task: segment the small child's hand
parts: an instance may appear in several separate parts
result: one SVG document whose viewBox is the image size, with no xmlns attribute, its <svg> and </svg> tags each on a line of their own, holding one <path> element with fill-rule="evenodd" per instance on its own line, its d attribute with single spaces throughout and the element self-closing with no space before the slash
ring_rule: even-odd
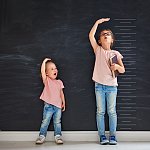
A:
<svg viewBox="0 0 150 150">
<path fill-rule="evenodd" d="M 48 58 L 45 58 L 44 61 L 47 62 L 47 61 L 52 59 Z"/>
<path fill-rule="evenodd" d="M 64 113 L 65 109 L 65 105 L 62 105 L 62 110 Z"/>
</svg>

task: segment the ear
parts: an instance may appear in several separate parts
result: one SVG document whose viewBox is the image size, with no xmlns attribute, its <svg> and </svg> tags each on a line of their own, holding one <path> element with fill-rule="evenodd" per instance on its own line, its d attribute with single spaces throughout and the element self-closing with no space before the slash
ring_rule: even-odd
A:
<svg viewBox="0 0 150 150">
<path fill-rule="evenodd" d="M 98 41 L 99 44 L 101 44 L 100 38 Z"/>
<path fill-rule="evenodd" d="M 113 41 L 112 39 L 111 44 L 111 48 L 113 45 L 114 39 Z"/>
<path fill-rule="evenodd" d="M 111 44 L 113 44 L 114 40 L 112 40 Z"/>
</svg>

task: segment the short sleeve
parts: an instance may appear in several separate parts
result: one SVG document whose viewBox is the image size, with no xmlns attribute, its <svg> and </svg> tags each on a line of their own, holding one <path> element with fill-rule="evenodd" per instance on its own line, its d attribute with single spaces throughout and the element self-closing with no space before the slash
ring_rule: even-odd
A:
<svg viewBox="0 0 150 150">
<path fill-rule="evenodd" d="M 119 53 L 121 52 L 116 51 L 117 58 L 123 59 L 123 56 Z"/>
<path fill-rule="evenodd" d="M 95 51 L 95 55 L 96 55 L 98 50 L 101 50 L 101 46 L 98 46 Z"/>
<path fill-rule="evenodd" d="M 62 81 L 60 80 L 58 80 L 59 83 L 61 88 L 63 89 L 64 87 L 64 85 Z"/>
</svg>

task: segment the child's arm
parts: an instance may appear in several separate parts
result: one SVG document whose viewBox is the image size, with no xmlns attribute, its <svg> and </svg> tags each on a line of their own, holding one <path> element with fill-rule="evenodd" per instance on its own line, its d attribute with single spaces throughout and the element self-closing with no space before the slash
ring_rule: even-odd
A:
<svg viewBox="0 0 150 150">
<path fill-rule="evenodd" d="M 41 68 L 41 74 L 43 82 L 45 85 L 46 77 L 46 70 L 44 69 L 46 69 L 45 65 L 46 67 L 46 63 L 48 60 L 52 60 L 49 58 L 45 58 L 42 63 Z"/>
<path fill-rule="evenodd" d="M 89 39 L 95 53 L 96 48 L 97 50 L 98 45 L 97 41 L 96 43 L 95 35 L 98 25 L 106 21 L 109 21 L 111 19 L 109 18 L 104 18 L 97 20 L 91 30 L 89 34 Z"/>
<path fill-rule="evenodd" d="M 118 64 L 112 64 L 111 66 L 111 70 L 116 71 L 114 70 L 118 70 L 119 73 L 124 73 L 125 72 L 125 68 L 121 58 L 118 59 Z"/>
<path fill-rule="evenodd" d="M 62 111 L 65 111 L 65 99 L 63 89 L 61 89 L 61 94 L 60 92 L 61 96 L 60 94 L 61 97 L 62 103 Z"/>
</svg>

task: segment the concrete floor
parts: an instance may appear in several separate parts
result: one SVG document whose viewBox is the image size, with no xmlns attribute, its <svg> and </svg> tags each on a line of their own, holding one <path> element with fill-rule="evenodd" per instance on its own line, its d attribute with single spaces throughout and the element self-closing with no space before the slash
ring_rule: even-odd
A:
<svg viewBox="0 0 150 150">
<path fill-rule="evenodd" d="M 118 142 L 118 144 L 116 145 L 100 145 L 99 143 L 95 142 L 64 142 L 64 144 L 62 145 L 57 145 L 53 142 L 45 142 L 45 143 L 41 145 L 37 145 L 33 142 L 0 142 L 0 150 L 150 150 L 150 142 Z"/>
</svg>

